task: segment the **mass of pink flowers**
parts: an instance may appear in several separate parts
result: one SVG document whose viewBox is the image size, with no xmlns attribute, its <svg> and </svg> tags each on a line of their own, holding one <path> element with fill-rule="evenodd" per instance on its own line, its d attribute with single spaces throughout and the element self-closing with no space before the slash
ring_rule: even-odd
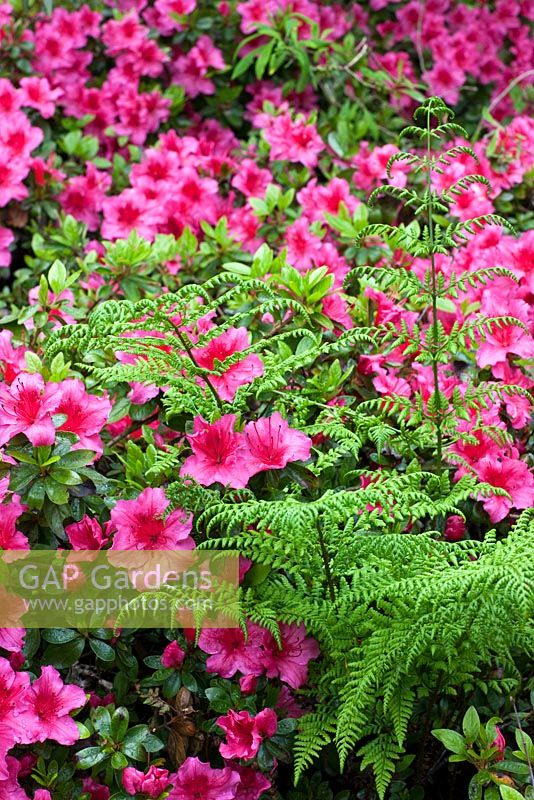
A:
<svg viewBox="0 0 534 800">
<path fill-rule="evenodd" d="M 333 3 L 322 0 L 106 0 L 0 4 L 0 550 L 196 550 L 210 545 L 231 502 L 254 500 L 283 504 L 297 485 L 311 507 L 351 474 L 355 491 L 375 486 L 381 475 L 433 470 L 431 448 L 408 455 L 373 433 L 373 421 L 395 403 L 405 403 L 400 425 L 408 425 L 418 403 L 430 408 L 437 380 L 454 441 L 443 450 L 443 466 L 454 485 L 467 475 L 475 486 L 468 501 L 418 530 L 458 548 L 494 529 L 503 537 L 523 510 L 534 507 L 531 425 L 534 351 L 534 235 L 531 204 L 534 167 L 534 123 L 531 113 L 534 0 L 374 0 Z M 312 620 L 271 618 L 267 604 L 241 618 L 237 627 L 179 631 L 79 630 L 72 625 L 46 633 L 21 628 L 15 608 L 0 630 L 0 800 L 54 800 L 68 796 L 94 800 L 256 800 L 293 795 L 283 783 L 298 719 L 312 710 L 324 646 Z M 455 289 L 435 310 L 441 331 L 470 330 L 467 342 L 431 368 L 416 347 L 371 340 L 371 329 L 417 337 L 431 335 L 427 310 L 379 280 L 387 270 L 424 280 L 431 263 L 375 236 L 356 242 L 366 223 L 413 226 L 412 210 L 398 201 L 404 189 L 421 179 L 411 161 L 399 157 L 399 133 L 426 95 L 444 98 L 468 133 L 452 130 L 454 157 L 444 158 L 428 179 L 432 192 L 449 195 L 449 208 L 436 216 L 458 224 L 487 214 L 511 219 L 510 225 L 481 223 L 456 250 L 444 247 L 434 257 L 437 280 Z M 267 513 L 235 522 L 235 534 L 271 544 L 281 576 L 290 548 L 273 533 Z M 418 521 L 387 514 L 382 503 L 362 503 L 391 534 L 411 533 Z M 241 556 L 239 577 L 242 596 L 265 579 L 263 566 Z M 371 208 L 369 193 L 387 183 L 395 188 L 384 204 Z M 475 405 L 466 401 L 487 382 L 499 387 Z M 203 515 L 206 498 L 221 505 L 209 525 Z M 359 429 L 348 427 L 374 401 L 373 411 Z M 491 280 L 474 280 L 475 273 L 502 268 Z M 455 191 L 458 182 L 474 174 L 484 178 Z M 371 262 L 378 278 L 353 273 Z M 321 357 L 306 361 L 306 353 L 321 346 Z M 70 335 L 71 353 L 57 345 Z M 182 289 L 187 300 L 167 302 Z M 501 731 L 493 746 L 505 751 Z"/>
</svg>

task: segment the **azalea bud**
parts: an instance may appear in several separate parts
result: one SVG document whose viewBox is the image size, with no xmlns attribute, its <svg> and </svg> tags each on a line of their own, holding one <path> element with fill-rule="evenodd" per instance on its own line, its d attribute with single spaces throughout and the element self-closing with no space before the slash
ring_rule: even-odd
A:
<svg viewBox="0 0 534 800">
<path fill-rule="evenodd" d="M 495 758 L 498 762 L 504 760 L 504 753 L 506 746 L 506 741 L 503 735 L 498 726 L 496 726 L 497 735 L 493 742 L 492 742 L 491 746 L 497 748 L 499 752 L 496 754 Z"/>
<path fill-rule="evenodd" d="M 25 655 L 21 652 L 13 652 L 15 653 L 10 653 L 9 657 L 9 661 L 13 669 L 17 670 L 21 668 L 25 661 Z"/>
<path fill-rule="evenodd" d="M 18 765 L 18 777 L 21 778 L 27 777 L 32 771 L 36 763 L 38 758 L 36 754 L 28 753 L 24 753 L 19 760 Z"/>
<path fill-rule="evenodd" d="M 166 668 L 180 668 L 182 665 L 185 658 L 185 653 L 175 640 L 165 647 L 161 659 L 162 664 Z"/>
<path fill-rule="evenodd" d="M 109 800 L 109 798 L 111 793 L 108 787 L 95 781 L 92 777 L 87 778 L 83 778 L 82 785 L 83 792 L 90 794 L 90 800 Z"/>
<path fill-rule="evenodd" d="M 466 527 L 464 519 L 457 515 L 452 515 L 447 518 L 444 533 L 444 537 L 447 542 L 456 542 L 461 540 L 465 537 Z"/>
<path fill-rule="evenodd" d="M 256 691 L 258 680 L 257 676 L 251 675 L 246 675 L 241 677 L 239 682 L 240 686 L 240 689 L 243 694 L 252 694 Z"/>
</svg>

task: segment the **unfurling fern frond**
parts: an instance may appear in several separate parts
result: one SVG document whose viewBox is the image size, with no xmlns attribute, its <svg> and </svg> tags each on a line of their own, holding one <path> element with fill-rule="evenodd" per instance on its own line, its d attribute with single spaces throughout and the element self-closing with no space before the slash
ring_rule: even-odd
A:
<svg viewBox="0 0 534 800">
<path fill-rule="evenodd" d="M 408 166 L 417 165 L 421 166 L 424 160 L 419 155 L 411 153 L 403 152 L 402 151 L 392 155 L 388 160 L 386 167 L 386 173 L 388 178 L 391 179 L 391 169 L 395 163 L 403 163 Z"/>
<path fill-rule="evenodd" d="M 462 155 L 467 155 L 474 159 L 474 161 L 478 163 L 479 159 L 475 152 L 471 147 L 464 145 L 457 145 L 441 153 L 437 159 L 437 162 L 449 166 L 451 161 Z"/>
<path fill-rule="evenodd" d="M 368 199 L 368 205 L 373 206 L 378 198 L 383 195 L 389 195 L 398 200 L 403 202 L 407 205 L 412 205 L 418 208 L 421 206 L 421 200 L 416 192 L 408 189 L 385 184 L 379 187 L 371 193 Z"/>
<path fill-rule="evenodd" d="M 475 235 L 489 226 L 495 226 L 507 228 L 514 236 L 516 233 L 512 225 L 502 217 L 496 214 L 487 214 L 459 223 L 452 223 L 444 230 L 444 237 L 449 247 L 453 248 L 458 247 L 459 243 L 464 243 L 470 240 L 466 234 Z"/>
<path fill-rule="evenodd" d="M 441 198 L 447 202 L 451 203 L 454 202 L 454 196 L 459 195 L 468 190 L 471 185 L 483 185 L 491 189 L 491 185 L 485 176 L 474 174 L 472 175 L 467 175 L 456 181 L 445 191 L 441 192 Z"/>
</svg>

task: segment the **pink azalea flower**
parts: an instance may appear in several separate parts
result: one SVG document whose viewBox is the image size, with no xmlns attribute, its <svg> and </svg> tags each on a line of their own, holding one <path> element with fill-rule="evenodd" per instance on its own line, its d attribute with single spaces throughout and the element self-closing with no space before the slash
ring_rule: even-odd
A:
<svg viewBox="0 0 534 800">
<path fill-rule="evenodd" d="M 460 90 L 466 79 L 465 72 L 459 67 L 449 60 L 436 62 L 433 68 L 425 71 L 422 76 L 430 88 L 431 93 L 442 98 L 448 103 L 454 105 L 458 102 Z"/>
<path fill-rule="evenodd" d="M 10 229 L 0 226 L 0 268 L 10 267 L 11 259 L 11 252 L 9 249 L 10 245 L 14 242 L 14 235 Z M 2 333 L 8 333 L 8 331 L 2 331 Z"/>
<path fill-rule="evenodd" d="M 257 688 L 258 680 L 258 676 L 248 675 L 244 675 L 239 680 L 239 684 L 241 693 L 245 695 L 250 695 L 255 693 Z"/>
<path fill-rule="evenodd" d="M 302 207 L 305 214 L 312 221 L 325 221 L 324 213 L 328 213 L 335 216 L 339 213 L 342 202 L 351 214 L 359 204 L 359 200 L 350 193 L 350 184 L 343 178 L 332 178 L 327 185 L 319 185 L 314 177 L 303 189 L 298 192 L 297 198 Z"/>
<path fill-rule="evenodd" d="M 405 380 L 384 369 L 382 373 L 373 378 L 373 383 L 376 390 L 382 395 L 395 395 L 407 397 L 410 397 L 412 393 L 409 383 Z"/>
<path fill-rule="evenodd" d="M 55 429 L 51 417 L 55 410 L 59 401 L 58 384 L 44 384 L 43 378 L 37 374 L 20 373 L 10 386 L 0 384 L 0 446 L 5 444 L 17 434 L 24 433 L 34 446 L 52 445 L 55 440 Z"/>
<path fill-rule="evenodd" d="M 6 761 L 6 773 L 4 777 L 0 774 L 0 796 L 1 800 L 29 800 L 27 795 L 18 782 L 19 767 L 19 763 L 17 759 L 11 756 L 7 756 Z"/>
<path fill-rule="evenodd" d="M 348 312 L 348 307 L 347 302 L 344 296 L 338 292 L 333 292 L 322 299 L 322 310 L 324 315 L 340 326 L 348 329 L 353 327 L 353 322 Z"/>
<path fill-rule="evenodd" d="M 67 415 L 66 421 L 61 424 L 58 430 L 71 432 L 77 434 L 79 441 L 72 446 L 72 450 L 81 449 L 93 450 L 100 456 L 104 448 L 99 434 L 106 422 L 112 407 L 107 396 L 98 397 L 87 392 L 82 381 L 77 379 L 68 379 L 59 384 L 58 395 L 59 400 L 54 413 Z"/>
<path fill-rule="evenodd" d="M 97 170 L 92 162 L 88 162 L 86 166 L 86 175 L 72 177 L 67 183 L 58 198 L 65 213 L 73 216 L 78 220 L 87 224 L 89 230 L 96 230 L 100 223 L 100 215 L 106 195 L 106 191 L 110 188 L 112 181 L 111 176 L 104 172 Z"/>
<path fill-rule="evenodd" d="M 186 459 L 180 470 L 180 476 L 189 475 L 202 485 L 208 486 L 216 482 L 236 488 L 244 488 L 254 471 L 250 467 L 246 439 L 244 434 L 234 431 L 236 415 L 227 413 L 211 425 L 201 416 L 195 418 L 193 434 L 186 436 L 194 454 Z"/>
<path fill-rule="evenodd" d="M 106 198 L 102 204 L 104 219 L 101 229 L 102 236 L 107 239 L 127 238 L 132 230 L 136 230 L 140 236 L 150 241 L 154 238 L 162 214 L 153 206 L 135 189 L 126 189 L 119 195 Z"/>
<path fill-rule="evenodd" d="M 257 28 L 259 24 L 269 24 L 278 7 L 274 0 L 246 0 L 237 4 L 236 8 L 241 17 L 241 31 L 246 34 L 253 32 Z"/>
<path fill-rule="evenodd" d="M 25 697 L 30 683 L 28 674 L 24 672 L 18 673 L 13 670 L 8 660 L 0 657 L 0 780 L 9 780 L 9 771 L 5 756 L 7 752 L 17 743 L 32 741 L 32 737 L 27 735 L 28 731 L 18 722 L 17 717 L 23 707 Z"/>
<path fill-rule="evenodd" d="M 200 366 L 211 371 L 215 368 L 215 361 L 223 362 L 227 358 L 236 353 L 244 350 L 251 345 L 250 335 L 245 327 L 236 328 L 230 327 L 220 335 L 210 340 L 206 346 L 193 349 L 194 358 Z M 254 378 L 263 374 L 263 363 L 257 355 L 251 353 L 237 363 L 228 367 L 222 375 L 213 375 L 208 378 L 222 400 L 232 401 L 238 388 L 243 385 L 250 383 Z"/>
<path fill-rule="evenodd" d="M 261 418 L 256 421 L 247 423 L 244 431 L 251 457 L 251 464 L 255 473 L 272 469 L 283 469 L 290 461 L 305 461 L 309 458 L 312 444 L 311 438 L 300 431 L 290 428 L 287 421 L 276 411 L 271 417 Z"/>
<path fill-rule="evenodd" d="M 232 179 L 231 185 L 240 191 L 247 197 L 263 197 L 269 184 L 274 183 L 273 177 L 269 170 L 260 168 L 253 159 L 244 159 L 239 165 L 238 170 Z"/>
<path fill-rule="evenodd" d="M 140 550 L 193 549 L 194 543 L 189 535 L 192 528 L 192 517 L 179 508 L 165 516 L 170 501 L 166 498 L 163 488 L 146 488 L 133 500 L 119 500 L 111 512 L 111 522 L 116 529 L 111 550 Z"/>
<path fill-rule="evenodd" d="M 56 106 L 56 100 L 61 97 L 63 93 L 62 89 L 58 88 L 52 89 L 47 78 L 42 78 L 35 76 L 22 78 L 20 81 L 20 90 L 21 105 L 31 107 L 37 109 L 43 118 L 47 119 L 53 116 Z"/>
<path fill-rule="evenodd" d="M 280 627 L 282 645 L 280 649 L 274 638 L 269 635 L 264 644 L 265 655 L 263 660 L 267 677 L 271 678 L 278 677 L 294 689 L 300 688 L 307 681 L 307 666 L 309 661 L 318 657 L 320 652 L 317 642 L 312 638 L 306 638 L 305 626 L 293 624 L 289 625 L 284 623 Z"/>
<path fill-rule="evenodd" d="M 321 251 L 322 243 L 321 239 L 309 230 L 310 222 L 307 217 L 301 217 L 293 223 L 286 229 L 285 236 L 287 247 L 287 257 L 290 264 L 300 271 L 308 271 L 312 263 Z"/>
<path fill-rule="evenodd" d="M 90 800 L 109 800 L 111 793 L 109 788 L 103 784 L 99 783 L 90 777 L 87 777 L 82 779 L 82 790 L 90 795 Z"/>
<path fill-rule="evenodd" d="M 27 117 L 21 112 L 16 112 L 18 113 L 4 120 L 0 132 L 0 145 L 3 154 L 8 156 L 11 161 L 15 161 L 24 162 L 26 170 L 28 170 L 31 152 L 41 143 L 44 135 L 40 128 L 31 126 Z"/>
<path fill-rule="evenodd" d="M 476 356 L 477 363 L 479 367 L 493 366 L 506 361 L 508 354 L 514 354 L 526 358 L 534 357 L 534 342 L 530 336 L 522 329 L 515 326 L 504 326 L 494 330 L 492 334 L 487 335 L 484 341 L 480 344 Z"/>
<path fill-rule="evenodd" d="M 231 765 L 233 770 L 237 772 L 240 778 L 240 782 L 237 789 L 236 800 L 258 800 L 271 786 L 271 782 L 267 777 L 257 770 L 252 768 L 239 765 L 235 763 Z"/>
<path fill-rule="evenodd" d="M 79 738 L 79 731 L 74 721 L 70 716 L 70 712 L 83 706 L 87 700 L 84 690 L 77 686 L 64 684 L 58 671 L 53 666 L 42 666 L 41 675 L 30 687 L 25 693 L 24 702 L 24 710 L 19 717 L 22 725 L 32 737 L 32 741 L 41 742 L 51 739 L 65 745 L 73 745 Z"/>
<path fill-rule="evenodd" d="M 109 524 L 103 529 L 97 519 L 86 515 L 78 522 L 72 523 L 65 527 L 65 531 L 74 550 L 100 550 L 109 540 L 110 534 L 106 528 L 109 529 Z"/>
<path fill-rule="evenodd" d="M 25 634 L 26 632 L 24 628 L 15 628 L 12 627 L 8 628 L 0 628 L 0 647 L 11 653 L 19 654 L 24 645 Z M 22 656 L 22 661 L 24 661 L 24 656 Z"/>
<path fill-rule="evenodd" d="M 154 766 L 150 766 L 146 773 L 140 771 L 132 767 L 128 767 L 123 770 L 122 777 L 122 782 L 125 789 L 131 796 L 140 793 L 149 798 L 158 798 L 172 782 L 168 770 L 160 768 Z"/>
<path fill-rule="evenodd" d="M 196 6 L 196 0 L 156 0 L 155 7 L 160 16 L 162 21 L 157 27 L 163 34 L 168 35 L 177 30 L 182 30 L 183 26 L 176 18 L 176 16 L 181 17 L 193 12 Z"/>
<path fill-rule="evenodd" d="M 278 725 L 276 713 L 271 709 L 267 708 L 252 717 L 247 710 L 238 712 L 231 710 L 224 716 L 218 718 L 217 723 L 226 734 L 227 743 L 220 745 L 220 753 L 225 759 L 242 758 L 247 760 L 251 759 L 256 755 L 263 740 L 274 735 Z"/>
<path fill-rule="evenodd" d="M 263 671 L 262 662 L 263 652 L 262 647 L 265 637 L 265 631 L 253 623 L 247 623 L 248 638 L 245 642 L 244 632 L 240 628 L 232 629 L 206 629 L 202 630 L 198 643 L 199 648 L 210 655 L 206 662 L 206 667 L 209 672 L 214 672 L 225 678 L 229 678 L 239 671 L 245 675 L 260 675 Z"/>
<path fill-rule="evenodd" d="M 175 782 L 167 800 L 235 800 L 236 792 L 240 779 L 239 774 L 228 766 L 223 769 L 213 769 L 209 764 L 202 762 L 198 758 L 188 757 L 180 767 L 175 776 Z"/>
<path fill-rule="evenodd" d="M 532 412 L 532 404 L 528 397 L 518 395 L 514 396 L 505 396 L 505 404 L 506 412 L 510 419 L 512 427 L 515 429 L 520 429 L 526 426 L 529 422 Z"/>
<path fill-rule="evenodd" d="M 286 685 L 282 685 L 280 689 L 275 707 L 277 711 L 281 712 L 284 717 L 299 718 L 305 715 L 306 711 L 296 700 L 293 694 Z"/>
<path fill-rule="evenodd" d="M 369 191 L 384 182 L 388 182 L 401 187 L 406 185 L 406 174 L 411 168 L 402 162 L 394 164 L 391 170 L 391 179 L 387 174 L 387 164 L 392 155 L 398 152 L 398 148 L 393 145 L 386 145 L 379 147 L 375 147 L 371 150 L 367 141 L 362 140 L 359 145 L 358 153 L 351 159 L 351 163 L 355 168 L 352 178 L 353 182 L 358 189 Z"/>
<path fill-rule="evenodd" d="M 28 350 L 23 346 L 13 347 L 12 342 L 13 335 L 11 331 L 4 330 L 0 332 L 0 371 L 5 382 L 11 384 L 17 375 L 26 369 L 25 354 Z"/>
<path fill-rule="evenodd" d="M 8 152 L 3 147 L 0 151 L 0 207 L 4 207 L 12 200 L 22 201 L 27 195 L 28 191 L 23 182 L 29 171 L 29 167 L 24 160 L 17 159 L 13 160 Z"/>
<path fill-rule="evenodd" d="M 182 665 L 185 658 L 185 653 L 176 641 L 173 641 L 166 646 L 161 657 L 161 661 L 164 668 L 180 668 Z"/>
<path fill-rule="evenodd" d="M 16 521 L 26 508 L 19 503 L 20 498 L 16 495 L 12 495 L 8 504 L 2 503 L 0 498 L 0 549 L 7 550 L 29 550 L 29 539 L 21 532 L 16 529 Z"/>
<path fill-rule="evenodd" d="M 503 489 L 509 494 L 511 499 L 498 495 L 488 498 L 482 498 L 484 509 L 488 512 L 491 522 L 499 522 L 507 516 L 511 508 L 524 509 L 534 506 L 534 476 L 525 462 L 512 458 L 505 457 L 497 458 L 491 455 L 483 458 L 476 463 L 474 468 L 480 480 L 499 488 Z"/>
<path fill-rule="evenodd" d="M 285 113 L 273 118 L 270 124 L 264 131 L 265 138 L 271 147 L 270 154 L 270 160 L 287 160 L 293 162 L 298 162 L 310 168 L 316 167 L 318 161 L 318 157 L 324 148 L 324 144 L 317 132 L 315 125 L 308 123 L 301 114 L 294 121 L 289 114 Z"/>
</svg>

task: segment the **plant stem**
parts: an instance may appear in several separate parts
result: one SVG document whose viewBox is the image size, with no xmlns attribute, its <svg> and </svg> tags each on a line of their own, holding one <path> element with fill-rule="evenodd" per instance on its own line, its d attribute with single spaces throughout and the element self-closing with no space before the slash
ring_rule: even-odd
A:
<svg viewBox="0 0 534 800">
<path fill-rule="evenodd" d="M 431 158 L 432 154 L 431 145 L 431 108 L 427 112 L 427 221 L 429 232 L 432 288 L 432 342 L 431 355 L 434 390 L 436 419 L 435 419 L 437 439 L 436 446 L 437 473 L 442 473 L 442 433 L 441 426 L 442 422 L 437 353 L 439 342 L 439 333 L 437 311 L 437 301 L 438 297 L 434 245 L 434 240 L 432 186 Z"/>
<path fill-rule="evenodd" d="M 529 756 L 529 749 L 521 723 L 515 701 L 513 697 L 510 697 L 511 702 L 513 707 L 516 720 L 519 729 L 524 751 L 527 761 L 529 770 L 529 774 L 530 780 L 532 787 L 534 787 L 534 771 L 533 767 L 532 762 Z"/>
<path fill-rule="evenodd" d="M 112 447 L 138 429 L 145 425 L 147 425 L 158 419 L 159 415 L 159 409 L 158 409 L 146 418 L 141 420 L 132 422 L 126 429 L 108 442 L 108 447 Z"/>
<path fill-rule="evenodd" d="M 327 551 L 322 530 L 321 521 L 317 520 L 317 529 L 322 558 L 325 570 L 326 580 L 331 601 L 335 603 L 336 597 L 335 588 Z"/>
<path fill-rule="evenodd" d="M 191 344 L 188 339 L 174 322 L 171 321 L 171 323 L 177 335 L 177 336 L 191 361 L 196 368 L 200 372 L 202 368 L 198 364 L 193 354 Z M 207 375 L 202 375 L 202 377 L 213 396 L 220 411 L 223 412 L 223 404 L 215 388 Z"/>
</svg>

